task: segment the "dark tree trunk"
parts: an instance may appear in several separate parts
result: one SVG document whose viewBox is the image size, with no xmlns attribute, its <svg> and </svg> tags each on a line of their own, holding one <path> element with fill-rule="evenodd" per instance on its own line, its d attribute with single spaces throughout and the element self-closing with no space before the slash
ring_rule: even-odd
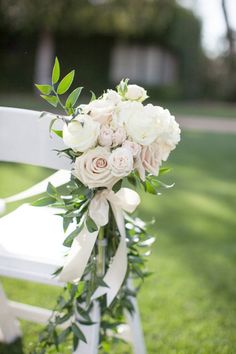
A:
<svg viewBox="0 0 236 354">
<path fill-rule="evenodd" d="M 223 13 L 226 26 L 226 36 L 228 41 L 229 47 L 229 54 L 230 56 L 234 56 L 234 32 L 230 25 L 229 18 L 226 5 L 226 0 L 223 0 L 221 1 Z"/>
<path fill-rule="evenodd" d="M 230 24 L 228 13 L 227 9 L 226 0 L 221 0 L 221 4 L 224 18 L 226 27 L 226 36 L 228 43 L 229 48 L 228 53 L 228 57 L 227 55 L 226 61 L 228 76 L 227 78 L 228 86 L 226 89 L 228 98 L 231 100 L 235 101 L 236 97 L 236 66 L 235 37 L 235 33 Z"/>
</svg>

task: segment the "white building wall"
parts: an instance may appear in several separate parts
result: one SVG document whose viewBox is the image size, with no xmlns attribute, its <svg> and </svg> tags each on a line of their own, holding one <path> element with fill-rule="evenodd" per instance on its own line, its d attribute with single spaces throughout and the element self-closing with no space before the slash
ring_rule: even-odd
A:
<svg viewBox="0 0 236 354">
<path fill-rule="evenodd" d="M 111 57 L 110 78 L 113 82 L 118 82 L 123 78 L 129 77 L 131 81 L 141 83 L 150 86 L 156 86 L 174 84 L 177 80 L 178 69 L 177 68 L 177 60 L 173 55 L 157 46 L 151 45 L 130 45 L 123 43 L 118 43 L 113 49 Z"/>
</svg>

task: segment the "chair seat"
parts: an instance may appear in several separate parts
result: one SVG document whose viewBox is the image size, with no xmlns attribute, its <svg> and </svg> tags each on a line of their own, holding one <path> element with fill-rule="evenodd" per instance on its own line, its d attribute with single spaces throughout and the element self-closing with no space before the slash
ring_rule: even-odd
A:
<svg viewBox="0 0 236 354">
<path fill-rule="evenodd" d="M 2 275 L 52 284 L 59 282 L 50 275 L 59 267 L 63 264 L 64 257 L 68 250 L 63 244 L 65 236 L 62 226 L 62 221 L 61 217 L 55 214 L 59 212 L 59 209 L 44 207 L 34 207 L 27 204 L 23 204 L 19 208 L 0 219 L 0 274 Z"/>
</svg>

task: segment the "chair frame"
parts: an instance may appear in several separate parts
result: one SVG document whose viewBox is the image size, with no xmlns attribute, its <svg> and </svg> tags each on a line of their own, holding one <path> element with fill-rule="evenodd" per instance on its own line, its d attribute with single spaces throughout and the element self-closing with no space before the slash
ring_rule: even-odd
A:
<svg viewBox="0 0 236 354">
<path fill-rule="evenodd" d="M 56 186 L 62 184 L 64 180 L 68 179 L 68 170 L 72 169 L 67 159 L 60 159 L 51 150 L 57 148 L 63 148 L 58 140 L 54 140 L 48 139 L 48 129 L 50 114 L 39 121 L 41 112 L 28 110 L 4 107 L 0 107 L 0 140 L 3 144 L 0 148 L 0 161 L 16 162 L 35 165 L 59 170 L 48 178 L 29 189 L 14 196 L 6 198 L 7 203 L 27 198 L 30 196 L 43 193 L 46 189 L 47 183 L 50 182 Z M 39 323 L 45 324 L 51 315 L 51 311 L 46 309 L 16 302 L 8 300 L 0 283 L 0 340 L 10 344 L 22 335 L 16 318 L 22 319 Z M 0 256 L 0 276 L 26 280 L 54 286 L 64 286 L 56 278 L 50 277 L 54 269 L 52 265 L 27 259 L 20 259 L 16 257 Z M 132 299 L 135 312 L 133 316 L 126 312 L 127 325 L 121 326 L 119 336 L 130 342 L 133 348 L 134 354 L 145 354 L 146 352 L 138 307 L 136 299 Z M 98 354 L 98 349 L 100 314 L 99 304 L 95 300 L 91 316 L 95 325 L 82 328 L 87 339 L 88 344 L 81 342 L 78 348 L 74 353 L 81 354 Z M 25 136 L 30 136 L 32 130 L 34 133 L 34 144 L 32 144 L 32 139 L 27 140 Z"/>
</svg>

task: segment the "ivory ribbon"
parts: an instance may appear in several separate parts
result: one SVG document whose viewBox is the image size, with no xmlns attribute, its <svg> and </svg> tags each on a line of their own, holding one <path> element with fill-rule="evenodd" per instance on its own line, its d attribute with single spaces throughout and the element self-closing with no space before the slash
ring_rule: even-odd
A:
<svg viewBox="0 0 236 354">
<path fill-rule="evenodd" d="M 89 214 L 96 224 L 98 228 L 97 232 L 90 233 L 85 226 L 79 234 L 74 240 L 71 248 L 67 257 L 63 268 L 59 276 L 59 280 L 67 282 L 79 281 L 81 279 L 97 238 L 100 227 L 105 226 L 109 221 L 109 203 L 110 203 L 118 229 L 120 233 L 120 242 L 112 261 L 103 279 L 108 286 L 109 287 L 104 287 L 100 286 L 95 292 L 92 297 L 93 300 L 105 294 L 107 295 L 107 305 L 109 306 L 117 294 L 122 284 L 126 274 L 127 266 L 127 259 L 126 236 L 123 212 L 124 211 L 132 213 L 140 203 L 140 196 L 134 191 L 127 188 L 122 188 L 116 193 L 107 189 L 101 192 L 97 192 L 95 196 L 92 200 L 89 206 Z"/>
</svg>

